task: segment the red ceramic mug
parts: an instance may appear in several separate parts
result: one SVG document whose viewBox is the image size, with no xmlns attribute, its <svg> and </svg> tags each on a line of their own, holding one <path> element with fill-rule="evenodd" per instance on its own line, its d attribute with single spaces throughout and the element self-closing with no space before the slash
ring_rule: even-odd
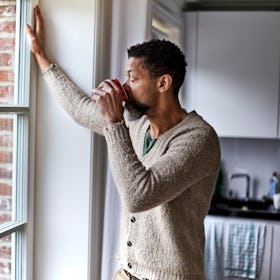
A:
<svg viewBox="0 0 280 280">
<path fill-rule="evenodd" d="M 122 101 L 127 102 L 128 100 L 127 94 L 126 94 L 125 90 L 118 79 L 113 79 L 113 80 L 121 91 L 122 99 Z"/>
</svg>

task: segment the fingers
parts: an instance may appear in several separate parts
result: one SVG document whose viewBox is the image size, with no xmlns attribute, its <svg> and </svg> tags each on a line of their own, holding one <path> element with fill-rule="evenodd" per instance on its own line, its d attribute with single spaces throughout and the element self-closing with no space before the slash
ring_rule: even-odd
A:
<svg viewBox="0 0 280 280">
<path fill-rule="evenodd" d="M 28 24 L 25 25 L 25 30 L 28 35 L 33 36 L 34 36 L 34 33 L 32 27 Z"/>
<path fill-rule="evenodd" d="M 42 48 L 44 49 L 45 44 L 44 31 L 44 25 L 43 20 L 39 6 L 37 6 L 34 8 L 35 26 L 35 33 Z"/>
<path fill-rule="evenodd" d="M 29 42 L 32 46 L 32 42 L 36 40 L 36 36 L 32 28 L 29 24 L 26 24 L 25 27 L 25 31 L 28 36 Z"/>
<path fill-rule="evenodd" d="M 36 34 L 40 35 L 41 33 L 42 35 L 44 27 L 43 20 L 39 6 L 36 6 L 34 9 L 35 22 L 36 26 Z"/>
<path fill-rule="evenodd" d="M 123 111 L 124 111 L 121 100 L 118 94 L 114 94 L 115 92 L 116 91 L 110 92 L 104 89 L 107 88 L 109 84 L 104 82 L 99 85 L 99 87 L 91 90 L 92 94 L 92 98 L 91 100 L 96 103 L 98 107 L 101 114 L 107 122 L 109 125 L 116 122 L 120 122 L 123 118 Z M 109 91 L 113 89 L 109 87 Z"/>
<path fill-rule="evenodd" d="M 34 9 L 35 27 L 34 31 L 33 28 L 28 24 L 25 25 L 25 27 L 26 33 L 32 37 L 36 37 L 36 34 L 41 32 L 43 25 L 42 19 L 40 11 L 39 6 L 36 6 Z"/>
<path fill-rule="evenodd" d="M 90 90 L 92 94 L 91 100 L 94 102 L 98 103 L 101 97 L 104 97 L 106 94 L 106 92 L 98 88 L 94 88 L 96 89 L 92 89 Z"/>
<path fill-rule="evenodd" d="M 93 89 L 91 90 L 92 94 L 92 101 L 99 103 L 101 97 L 105 97 L 108 93 L 108 97 L 107 98 L 113 99 L 118 102 L 122 100 L 121 98 L 121 94 L 115 94 L 118 93 L 120 91 L 119 88 L 113 80 L 108 79 L 101 82 L 96 89 Z"/>
<path fill-rule="evenodd" d="M 98 88 L 111 94 L 112 94 L 117 91 L 118 93 L 119 89 L 115 82 L 109 79 L 107 79 L 105 80 L 99 84 Z"/>
</svg>

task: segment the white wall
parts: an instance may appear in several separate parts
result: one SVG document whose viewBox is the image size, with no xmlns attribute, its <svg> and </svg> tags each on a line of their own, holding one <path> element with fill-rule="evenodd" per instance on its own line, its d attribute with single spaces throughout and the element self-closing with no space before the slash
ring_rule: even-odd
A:
<svg viewBox="0 0 280 280">
<path fill-rule="evenodd" d="M 89 199 L 90 177 L 90 162 L 91 152 L 90 148 L 91 134 L 90 130 L 77 125 L 70 118 L 59 106 L 40 77 L 38 77 L 37 116 L 36 165 L 35 196 L 35 230 L 34 265 L 34 279 L 47 280 L 66 280 L 87 279 L 88 245 Z M 41 7 L 45 21 L 47 51 L 52 60 L 60 65 L 78 85 L 88 92 L 92 86 L 93 36 L 94 28 L 93 24 L 94 6 L 94 1 L 88 0 L 50 0 L 41 2 Z"/>
</svg>

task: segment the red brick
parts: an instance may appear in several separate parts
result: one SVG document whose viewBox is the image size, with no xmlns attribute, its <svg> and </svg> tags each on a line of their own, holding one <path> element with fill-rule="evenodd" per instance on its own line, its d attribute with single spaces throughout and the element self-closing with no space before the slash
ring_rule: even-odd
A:
<svg viewBox="0 0 280 280">
<path fill-rule="evenodd" d="M 15 39 L 13 38 L 0 38 L 0 51 L 10 50 L 14 50 L 15 48 Z"/>
<path fill-rule="evenodd" d="M 0 246 L 4 244 L 3 243 L 11 242 L 11 234 L 10 234 L 8 235 L 7 235 L 1 238 L 0 241 Z"/>
<path fill-rule="evenodd" d="M 2 131 L 4 130 L 9 131 L 13 131 L 13 119 L 11 118 L 1 118 L 0 116 L 0 130 Z"/>
<path fill-rule="evenodd" d="M 12 170 L 9 170 L 5 168 L 0 168 L 0 178 L 11 179 L 12 179 Z"/>
<path fill-rule="evenodd" d="M 13 98 L 9 98 L 9 99 L 6 98 L 4 99 L 0 97 L 0 104 L 2 105 L 3 104 L 7 105 L 8 104 L 14 104 L 14 102 Z"/>
<path fill-rule="evenodd" d="M 10 259 L 11 257 L 12 250 L 10 246 L 0 246 L 0 254 L 1 258 Z"/>
<path fill-rule="evenodd" d="M 16 22 L 14 21 L 11 21 L 7 22 L 0 22 L 0 32 L 13 33 L 17 32 L 16 31 Z"/>
<path fill-rule="evenodd" d="M 0 53 L 0 66 L 13 66 L 14 64 L 14 55 L 13 55 L 9 53 Z"/>
<path fill-rule="evenodd" d="M 0 163 L 12 163 L 13 161 L 13 154 L 12 152 L 0 151 Z"/>
<path fill-rule="evenodd" d="M 8 198 L 2 198 L 2 200 L 0 196 L 0 211 L 12 211 L 12 200 Z M 0 255 L 1 257 L 1 253 Z"/>
<path fill-rule="evenodd" d="M 13 82 L 14 80 L 14 71 L 12 70 L 0 70 L 0 81 L 3 82 Z"/>
<path fill-rule="evenodd" d="M 12 220 L 12 218 L 11 214 L 6 214 L 2 213 L 1 215 L 0 213 L 0 224 L 3 224 L 4 222 L 8 222 Z"/>
<path fill-rule="evenodd" d="M 13 98 L 14 94 L 14 87 L 12 86 L 0 86 L 0 98 Z"/>
<path fill-rule="evenodd" d="M 0 18 L 6 18 L 15 17 L 16 15 L 16 6 L 14 5 L 9 5 L 5 6 L 0 6 Z"/>
<path fill-rule="evenodd" d="M 8 184 L 0 183 L 0 196 L 11 196 L 12 194 L 12 186 Z"/>
<path fill-rule="evenodd" d="M 8 133 L 6 134 L 0 134 L 0 147 L 12 147 L 13 145 L 13 137 L 12 133 Z M 0 185 L 1 187 L 1 183 Z"/>
<path fill-rule="evenodd" d="M 3 260 L 0 264 L 0 273 L 7 275 L 11 274 L 11 263 L 9 262 L 3 262 Z"/>
</svg>

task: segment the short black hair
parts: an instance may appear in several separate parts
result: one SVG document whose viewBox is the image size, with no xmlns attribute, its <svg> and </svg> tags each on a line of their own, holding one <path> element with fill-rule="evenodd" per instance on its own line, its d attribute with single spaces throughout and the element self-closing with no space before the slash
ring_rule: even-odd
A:
<svg viewBox="0 0 280 280">
<path fill-rule="evenodd" d="M 143 62 L 145 69 L 147 69 L 152 77 L 158 77 L 165 74 L 169 74 L 172 78 L 173 82 L 173 90 L 175 95 L 178 96 L 179 89 L 183 83 L 185 77 L 187 64 L 185 56 L 178 46 L 168 40 L 152 39 L 152 40 L 131 46 L 127 51 L 128 55 L 128 58 L 134 57 L 135 58 L 143 58 Z"/>
</svg>

